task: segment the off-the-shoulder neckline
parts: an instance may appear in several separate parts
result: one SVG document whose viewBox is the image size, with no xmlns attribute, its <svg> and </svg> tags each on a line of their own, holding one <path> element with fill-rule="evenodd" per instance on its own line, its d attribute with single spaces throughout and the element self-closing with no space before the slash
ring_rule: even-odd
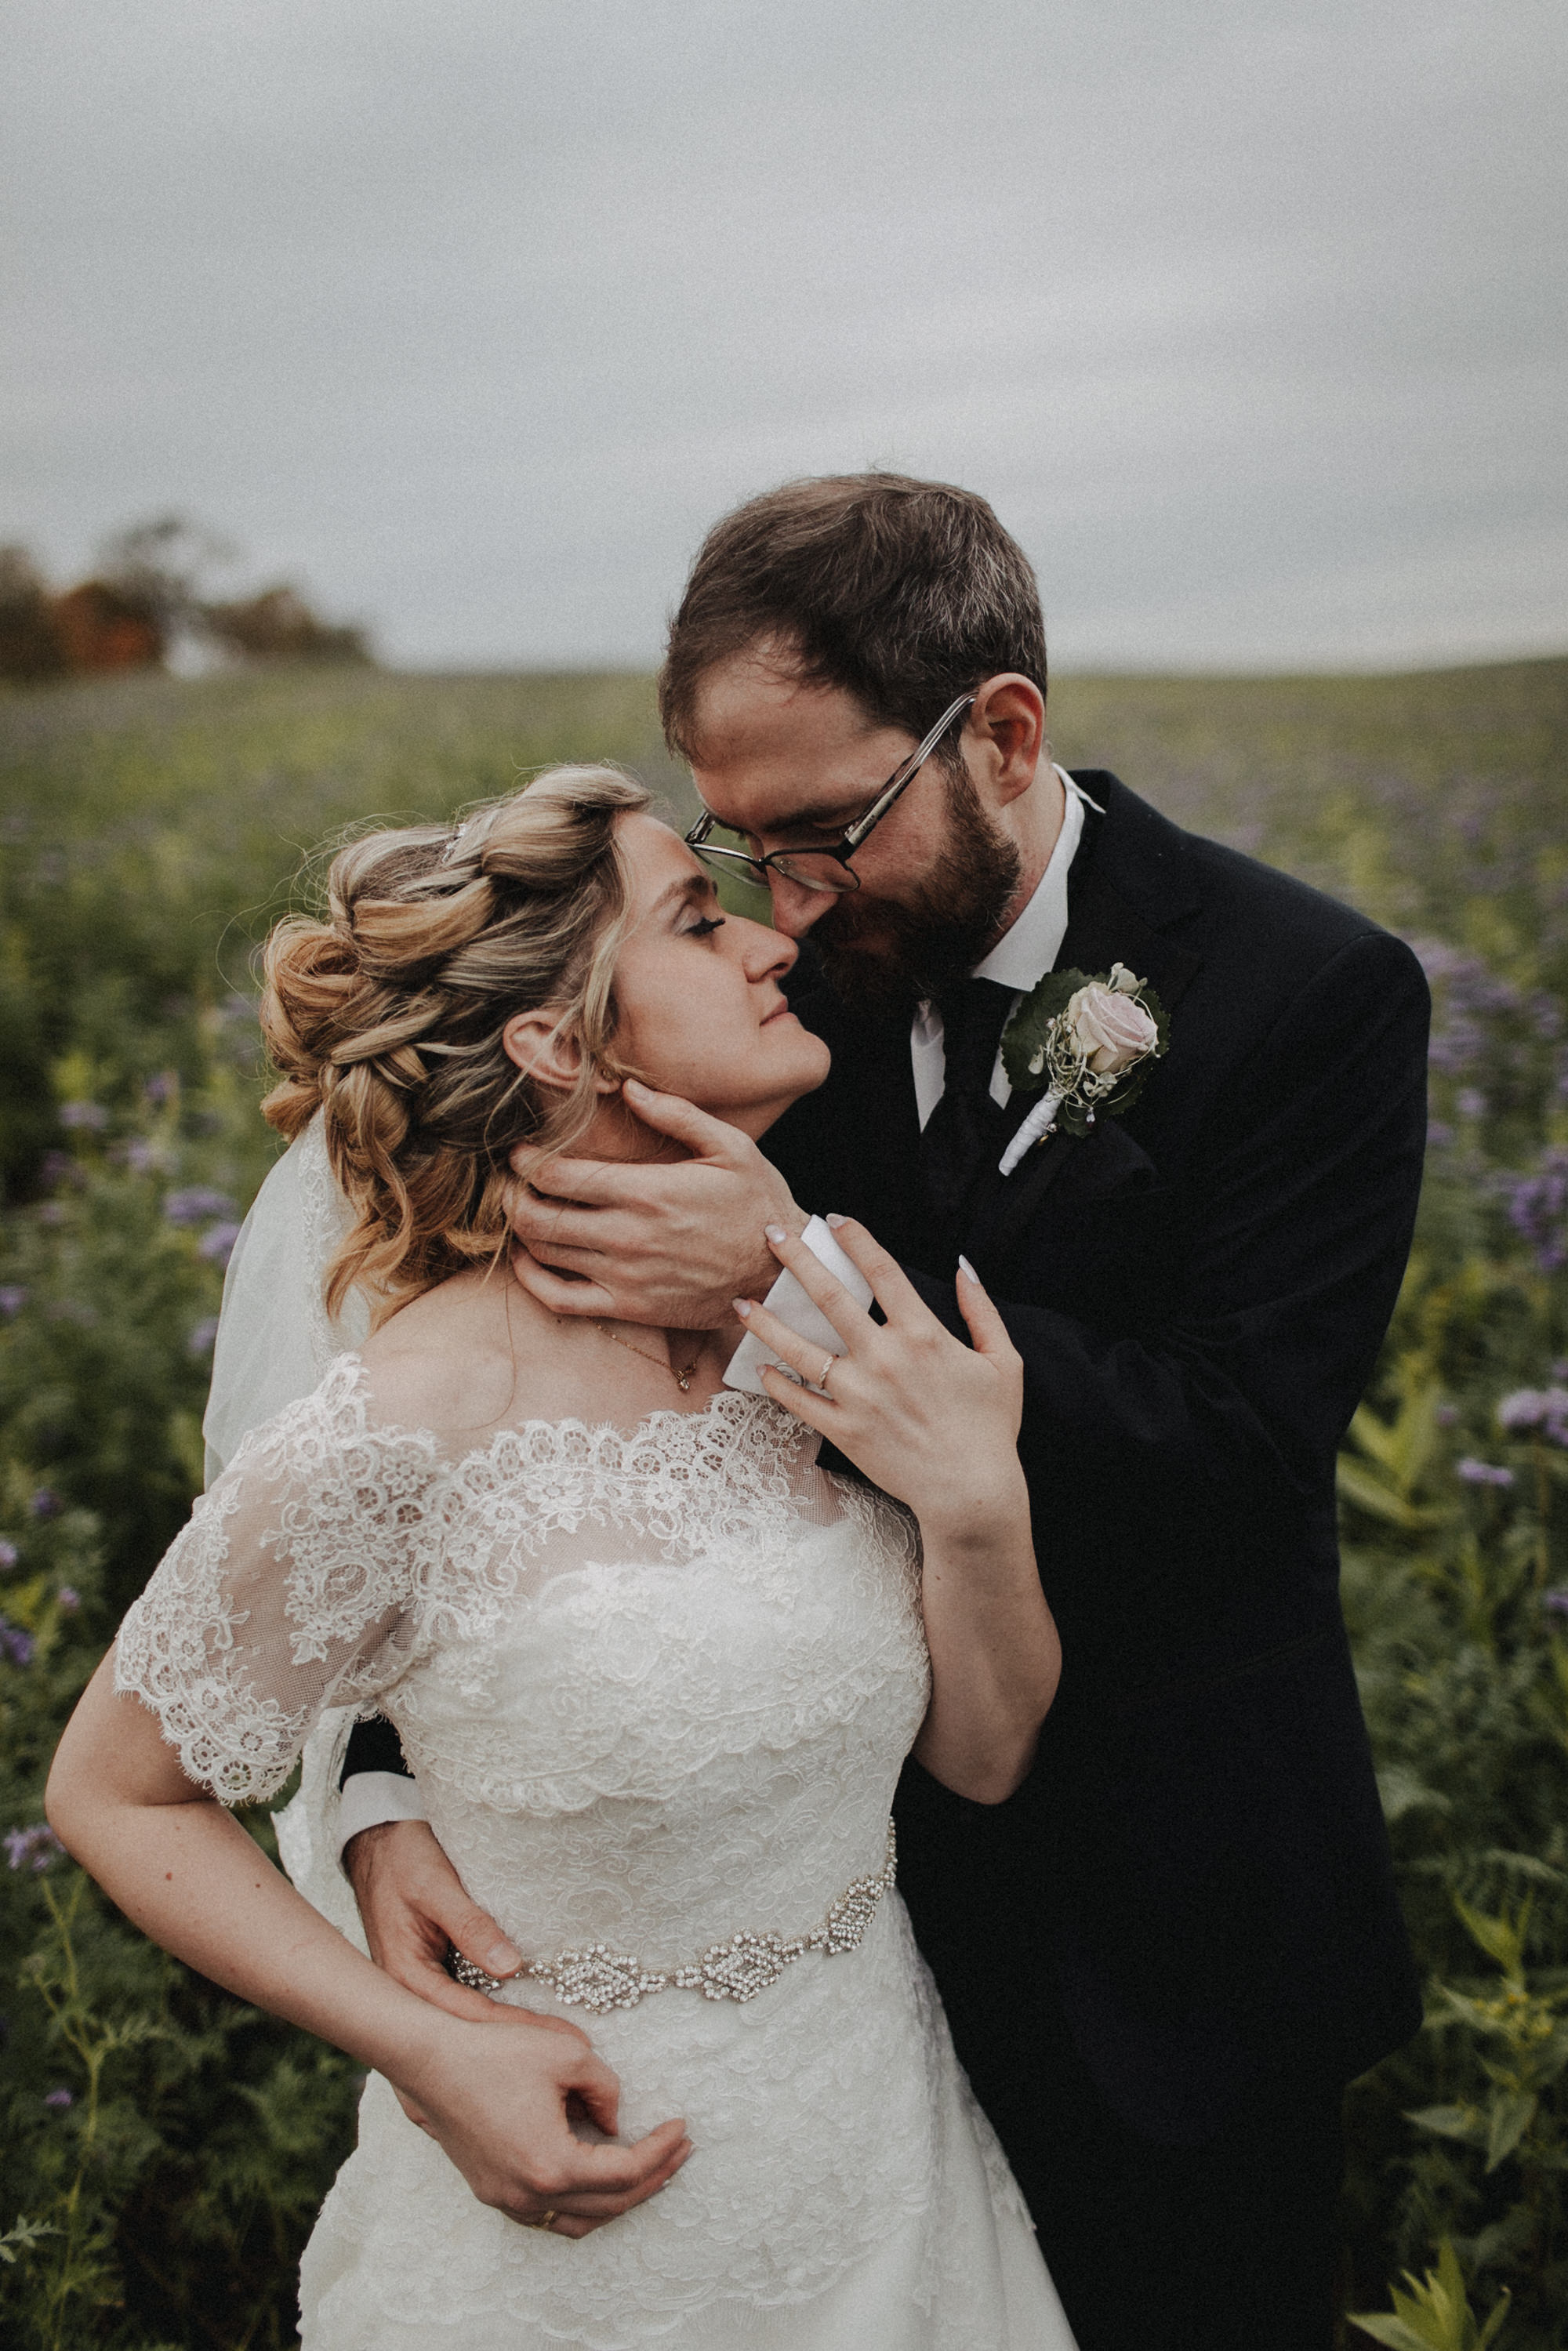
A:
<svg viewBox="0 0 1568 2351">
<path fill-rule="evenodd" d="M 371 1419 L 368 1391 L 373 1375 L 358 1349 L 345 1349 L 332 1358 L 319 1384 L 324 1385 L 340 1368 L 352 1368 L 354 1393 L 365 1413 L 366 1425 L 378 1437 L 428 1446 L 444 1468 L 454 1471 L 491 1458 L 503 1443 L 535 1432 L 548 1436 L 577 1435 L 592 1444 L 612 1440 L 627 1447 L 642 1440 L 662 1422 L 692 1427 L 713 1420 L 718 1407 L 747 1408 L 744 1417 L 755 1416 L 758 1406 L 778 1416 L 799 1442 L 815 1442 L 816 1434 L 766 1397 L 720 1386 L 696 1412 L 670 1407 L 656 1407 L 628 1426 L 611 1421 L 587 1421 L 575 1415 L 555 1419 L 533 1416 L 498 1426 L 488 1439 L 460 1453 L 451 1449 L 437 1430 L 392 1420 Z"/>
</svg>

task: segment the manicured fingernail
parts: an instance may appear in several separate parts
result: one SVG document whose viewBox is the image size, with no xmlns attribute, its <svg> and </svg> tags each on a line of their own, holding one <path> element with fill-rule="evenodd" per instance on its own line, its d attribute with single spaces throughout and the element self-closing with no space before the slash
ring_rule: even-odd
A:
<svg viewBox="0 0 1568 2351">
<path fill-rule="evenodd" d="M 979 1285 L 978 1278 L 966 1256 L 960 1254 L 958 1259 L 959 1268 L 969 1281 L 978 1287 Z"/>
<path fill-rule="evenodd" d="M 843 1216 L 834 1213 L 829 1213 L 824 1219 L 829 1227 L 835 1229 L 842 1226 L 848 1221 Z"/>
<path fill-rule="evenodd" d="M 522 1954 L 508 1941 L 503 1938 L 488 1950 L 482 1963 L 489 1973 L 504 1976 L 514 1971 L 522 1964 Z"/>
<path fill-rule="evenodd" d="M 751 1301 L 737 1299 L 732 1301 L 733 1310 L 739 1319 L 745 1320 L 749 1317 L 753 1310 Z"/>
<path fill-rule="evenodd" d="M 777 1246 L 785 1242 L 788 1237 L 784 1228 L 777 1225 L 770 1225 L 765 1228 L 765 1237 L 770 1245 Z"/>
</svg>

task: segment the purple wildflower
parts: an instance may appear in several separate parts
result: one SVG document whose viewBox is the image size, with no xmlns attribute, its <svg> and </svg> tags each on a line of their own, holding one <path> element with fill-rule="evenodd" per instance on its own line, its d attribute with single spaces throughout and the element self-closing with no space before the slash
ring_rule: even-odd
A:
<svg viewBox="0 0 1568 2351">
<path fill-rule="evenodd" d="M 1491 1024 L 1500 1015 L 1517 1015 L 1524 1007 L 1519 991 L 1491 971 L 1480 959 L 1438 942 L 1420 941 L 1412 943 L 1434 989 L 1436 1007 L 1429 1050 L 1430 1066 L 1443 1074 L 1461 1077 L 1487 1062 L 1492 1053 Z"/>
<path fill-rule="evenodd" d="M 45 1823 L 8 1831 L 4 1839 L 9 1868 L 14 1872 L 28 1867 L 36 1874 L 43 1873 L 64 1849 L 52 1829 Z"/>
<path fill-rule="evenodd" d="M 242 1228 L 237 1221 L 226 1220 L 212 1226 L 203 1236 L 198 1245 L 198 1253 L 204 1259 L 225 1270 Z"/>
<path fill-rule="evenodd" d="M 172 1192 L 166 1196 L 163 1206 L 164 1216 L 170 1222 L 182 1227 L 193 1226 L 214 1217 L 232 1217 L 235 1212 L 235 1204 L 229 1196 L 209 1187 L 192 1186 Z"/>
<path fill-rule="evenodd" d="M 1456 1465 L 1456 1473 L 1462 1481 L 1469 1485 L 1508 1488 L 1514 1484 L 1514 1472 L 1509 1468 L 1487 1463 L 1468 1456 Z"/>
<path fill-rule="evenodd" d="M 1454 1139 L 1454 1130 L 1448 1123 L 1431 1118 L 1427 1123 L 1427 1138 L 1428 1145 L 1433 1148 L 1441 1148 L 1451 1144 Z"/>
<path fill-rule="evenodd" d="M 1541 1598 L 1542 1607 L 1550 1612 L 1568 1615 L 1568 1587 L 1560 1586 L 1548 1589 L 1542 1593 Z"/>
<path fill-rule="evenodd" d="M 19 1554 L 16 1546 L 7 1539 L 0 1539 L 0 1570 L 9 1570 L 16 1565 Z"/>
<path fill-rule="evenodd" d="M 10 1319 L 19 1312 L 26 1301 L 27 1292 L 25 1288 L 17 1285 L 2 1285 L 0 1289 L 0 1313 Z"/>
<path fill-rule="evenodd" d="M 39 1520 L 47 1520 L 58 1515 L 62 1506 L 58 1497 L 48 1488 L 39 1488 L 30 1496 L 27 1507 L 31 1516 Z"/>
<path fill-rule="evenodd" d="M 214 1347 L 218 1328 L 218 1317 L 205 1317 L 193 1326 L 187 1337 L 187 1351 L 192 1357 L 199 1359 L 208 1354 Z"/>
<path fill-rule="evenodd" d="M 68 1185 L 79 1187 L 85 1180 L 84 1172 L 70 1155 L 58 1149 L 49 1149 L 43 1154 L 40 1163 L 40 1176 L 45 1185 L 52 1189 Z"/>
<path fill-rule="evenodd" d="M 99 1132 L 108 1124 L 109 1112 L 101 1105 L 92 1101 L 74 1101 L 60 1104 L 57 1113 L 60 1124 L 68 1130 Z"/>
<path fill-rule="evenodd" d="M 1489 1105 L 1487 1096 L 1477 1088 L 1466 1087 L 1459 1090 L 1456 1097 L 1456 1106 L 1462 1116 L 1469 1118 L 1479 1119 L 1486 1115 Z"/>
<path fill-rule="evenodd" d="M 14 1625 L 5 1616 L 0 1616 L 0 1657 L 8 1657 L 13 1663 L 25 1667 L 32 1662 L 35 1647 L 33 1636 L 23 1628 Z"/>
<path fill-rule="evenodd" d="M 1568 1446 L 1568 1387 L 1556 1385 L 1544 1390 L 1520 1390 L 1501 1399 L 1495 1413 L 1499 1425 L 1506 1430 L 1540 1429 L 1556 1444 Z"/>
<path fill-rule="evenodd" d="M 68 2110 L 74 2105 L 74 2095 L 68 2088 L 58 2087 L 45 2095 L 43 2102 L 47 2107 L 57 2112 Z"/>
<path fill-rule="evenodd" d="M 1456 1425 L 1459 1417 L 1458 1408 L 1451 1403 L 1445 1403 L 1437 1406 L 1434 1415 L 1435 1423 L 1441 1427 L 1450 1427 Z"/>
<path fill-rule="evenodd" d="M 1538 1270 L 1553 1273 L 1568 1262 L 1568 1149 L 1558 1146 L 1544 1151 L 1534 1173 L 1500 1177 L 1499 1186 L 1507 1201 L 1510 1222 L 1535 1253 Z"/>
<path fill-rule="evenodd" d="M 57 1595 L 57 1604 L 61 1612 L 67 1614 L 75 1614 L 80 1608 L 80 1596 L 74 1587 L 66 1584 L 60 1588 Z"/>
<path fill-rule="evenodd" d="M 165 1071 L 155 1074 L 147 1081 L 143 1088 L 144 1100 L 152 1107 L 162 1106 L 171 1099 L 177 1082 L 173 1073 Z"/>
<path fill-rule="evenodd" d="M 157 1146 L 144 1137 L 131 1137 L 124 1145 L 122 1155 L 124 1164 L 135 1174 L 143 1175 L 152 1171 L 157 1165 L 161 1155 Z"/>
</svg>

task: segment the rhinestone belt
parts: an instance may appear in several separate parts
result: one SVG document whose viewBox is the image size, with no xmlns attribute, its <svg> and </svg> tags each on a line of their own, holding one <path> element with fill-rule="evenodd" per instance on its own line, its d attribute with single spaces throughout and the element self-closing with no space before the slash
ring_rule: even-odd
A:
<svg viewBox="0 0 1568 2351">
<path fill-rule="evenodd" d="M 585 2005 L 597 2013 L 635 2007 L 644 1996 L 672 1989 L 696 1991 L 710 2000 L 750 2001 L 775 1982 L 786 1968 L 810 1952 L 839 1956 L 858 1949 L 883 1895 L 895 1882 L 894 1823 L 889 1819 L 884 1865 L 876 1874 L 852 1881 L 831 1904 L 821 1924 L 809 1934 L 787 1939 L 774 1933 L 745 1930 L 708 1948 L 694 1963 L 670 1970 L 652 1970 L 632 1956 L 615 1952 L 604 1942 L 525 1962 L 517 1975 L 547 1983 L 565 2005 Z M 447 1955 L 447 1970 L 457 1981 L 486 1993 L 497 1992 L 507 1980 L 492 1976 L 453 1949 Z"/>
</svg>

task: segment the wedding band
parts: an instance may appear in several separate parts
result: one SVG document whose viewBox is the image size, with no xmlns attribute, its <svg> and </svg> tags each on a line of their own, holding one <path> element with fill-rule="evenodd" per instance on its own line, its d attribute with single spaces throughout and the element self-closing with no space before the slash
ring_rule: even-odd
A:
<svg viewBox="0 0 1568 2351">
<path fill-rule="evenodd" d="M 830 1352 L 825 1359 L 823 1369 L 816 1384 L 820 1390 L 826 1391 L 829 1376 L 837 1360 L 836 1355 Z"/>
<path fill-rule="evenodd" d="M 558 2216 L 556 2208 L 549 2208 L 542 2216 L 521 2223 L 526 2227 L 548 2232 L 553 2231 L 553 2225 Z"/>
</svg>

